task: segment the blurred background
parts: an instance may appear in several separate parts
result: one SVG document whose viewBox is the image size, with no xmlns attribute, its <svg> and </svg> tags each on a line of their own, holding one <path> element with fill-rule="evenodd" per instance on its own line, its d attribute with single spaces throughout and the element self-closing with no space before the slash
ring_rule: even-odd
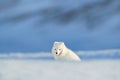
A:
<svg viewBox="0 0 120 80">
<path fill-rule="evenodd" d="M 0 53 L 17 52 L 50 52 L 54 41 L 64 41 L 67 46 L 71 49 L 76 51 L 83 50 L 97 50 L 116 49 L 120 49 L 120 0 L 0 0 Z"/>
<path fill-rule="evenodd" d="M 0 80 L 120 80 L 120 0 L 0 0 Z M 51 49 L 53 45 L 54 41 L 64 41 L 68 48 L 72 49 L 81 59 L 81 62 L 76 62 L 58 61 L 54 60 L 53 56 L 51 53 Z"/>
</svg>

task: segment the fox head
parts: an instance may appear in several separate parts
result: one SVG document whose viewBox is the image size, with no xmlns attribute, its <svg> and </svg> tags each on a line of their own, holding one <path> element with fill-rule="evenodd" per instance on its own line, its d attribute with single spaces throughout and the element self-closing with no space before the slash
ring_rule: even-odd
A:
<svg viewBox="0 0 120 80">
<path fill-rule="evenodd" d="M 64 42 L 54 42 L 53 49 L 52 47 L 52 52 L 54 55 L 55 56 L 60 56 L 65 55 L 63 53 L 65 46 Z"/>
</svg>

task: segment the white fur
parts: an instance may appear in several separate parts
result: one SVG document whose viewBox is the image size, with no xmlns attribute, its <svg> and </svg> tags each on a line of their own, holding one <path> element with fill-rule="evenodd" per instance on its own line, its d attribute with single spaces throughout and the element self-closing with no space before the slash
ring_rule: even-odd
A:
<svg viewBox="0 0 120 80">
<path fill-rule="evenodd" d="M 72 51 L 65 46 L 64 42 L 54 42 L 53 48 L 52 49 L 52 53 L 55 59 L 59 60 L 63 60 L 74 61 L 80 61 L 80 58 Z"/>
</svg>

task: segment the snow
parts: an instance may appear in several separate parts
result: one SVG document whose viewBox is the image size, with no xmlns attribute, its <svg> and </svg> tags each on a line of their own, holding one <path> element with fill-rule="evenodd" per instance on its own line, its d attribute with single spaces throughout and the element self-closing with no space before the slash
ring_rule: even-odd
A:
<svg viewBox="0 0 120 80">
<path fill-rule="evenodd" d="M 120 60 L 95 60 L 91 61 L 75 62 L 69 62 L 51 61 L 33 60 L 0 60 L 0 80 L 119 80 L 120 78 Z"/>
<path fill-rule="evenodd" d="M 120 12 L 119 8 L 120 2 L 119 0 L 75 0 L 77 1 L 71 0 L 0 0 L 0 80 L 120 80 Z M 73 62 L 59 61 L 55 61 L 50 51 L 54 41 L 64 41 L 67 47 L 76 52 L 83 62 Z"/>
<path fill-rule="evenodd" d="M 75 0 L 77 1 L 71 0 L 0 0 L 0 80 L 120 80 L 120 8 L 119 10 L 120 0 Z M 67 47 L 76 52 L 80 57 L 82 61 L 80 62 L 55 61 L 50 51 L 54 41 L 64 41 Z"/>
<path fill-rule="evenodd" d="M 53 55 L 49 52 L 28 53 L 1 53 L 0 56 L 0 80 L 120 80 L 120 50 L 118 49 L 112 49 L 114 50 L 109 50 L 91 51 L 77 51 L 76 54 L 78 54 L 80 57 L 82 61 L 81 62 L 71 61 L 58 61 L 54 60 Z"/>
<path fill-rule="evenodd" d="M 112 50 L 104 50 L 90 51 L 75 51 L 76 54 L 83 60 L 99 59 L 120 59 L 120 49 L 112 49 L 114 50 L 110 49 Z M 30 53 L 26 53 L 18 52 L 20 53 L 16 52 L 18 53 L 0 53 L 0 59 L 31 59 L 29 60 L 33 59 L 37 60 L 35 59 L 46 60 L 54 60 L 53 56 L 51 52 L 44 52 Z"/>
</svg>

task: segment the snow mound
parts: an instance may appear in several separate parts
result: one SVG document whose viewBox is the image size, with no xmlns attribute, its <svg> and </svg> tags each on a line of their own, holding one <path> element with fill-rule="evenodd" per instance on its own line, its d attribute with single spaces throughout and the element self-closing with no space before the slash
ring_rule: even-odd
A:
<svg viewBox="0 0 120 80">
<path fill-rule="evenodd" d="M 78 54 L 80 58 L 85 60 L 90 59 L 120 59 L 120 50 L 119 49 L 117 50 L 108 50 L 94 51 L 76 51 L 76 54 Z M 53 57 L 52 53 L 48 52 L 40 52 L 36 53 L 4 53 L 0 54 L 0 59 L 34 59 L 49 60 L 54 60 Z"/>
</svg>

